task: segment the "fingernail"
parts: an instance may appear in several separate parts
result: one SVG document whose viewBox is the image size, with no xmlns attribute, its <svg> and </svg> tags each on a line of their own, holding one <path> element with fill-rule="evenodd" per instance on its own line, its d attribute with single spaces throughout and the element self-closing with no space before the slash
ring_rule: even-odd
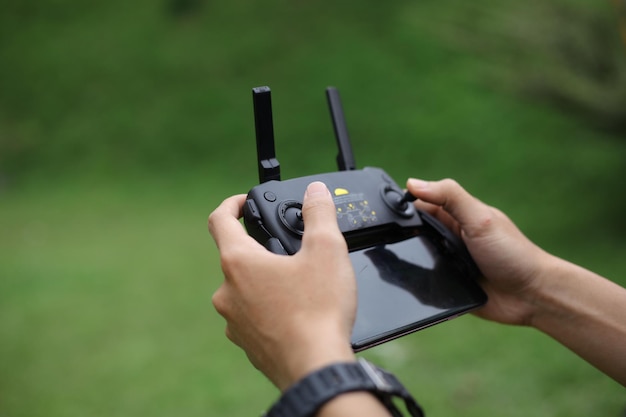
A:
<svg viewBox="0 0 626 417">
<path fill-rule="evenodd" d="M 429 188 L 429 182 L 413 178 L 411 178 L 407 180 L 407 185 L 414 189 L 418 189 L 423 190 Z"/>
<path fill-rule="evenodd" d="M 329 191 L 325 184 L 321 182 L 314 182 L 310 184 L 309 184 L 306 191 L 308 197 L 312 197 L 322 195 L 329 195 Z"/>
</svg>

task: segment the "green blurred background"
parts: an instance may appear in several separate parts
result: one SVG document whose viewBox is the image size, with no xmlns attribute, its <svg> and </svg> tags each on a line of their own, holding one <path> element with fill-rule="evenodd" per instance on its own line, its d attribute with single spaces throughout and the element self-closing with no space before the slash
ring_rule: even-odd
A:
<svg viewBox="0 0 626 417">
<path fill-rule="evenodd" d="M 619 1 L 535 0 L 514 3 L 491 0 L 459 1 L 344 2 L 164 0 L 152 1 L 0 0 L 0 416 L 256 416 L 276 398 L 277 392 L 223 336 L 224 321 L 214 312 L 209 299 L 222 280 L 216 249 L 206 231 L 207 214 L 227 195 L 246 192 L 257 182 L 250 88 L 263 84 L 272 87 L 277 147 L 284 178 L 335 170 L 335 145 L 324 96 L 327 84 L 340 88 L 358 166 L 382 166 L 401 184 L 409 176 L 431 179 L 454 177 L 476 196 L 506 211 L 531 238 L 547 249 L 626 285 L 624 190 L 626 146 L 626 46 L 620 41 Z M 362 354 L 399 375 L 432 416 L 624 416 L 626 399 L 623 388 L 548 338 L 531 329 L 507 327 L 467 316 L 367 351 Z"/>
</svg>

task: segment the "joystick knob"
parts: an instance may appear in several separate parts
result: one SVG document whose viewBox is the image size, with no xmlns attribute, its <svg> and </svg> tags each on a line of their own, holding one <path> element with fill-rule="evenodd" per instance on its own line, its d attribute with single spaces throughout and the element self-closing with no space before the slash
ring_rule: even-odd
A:
<svg viewBox="0 0 626 417">
<path fill-rule="evenodd" d="M 280 203 L 278 210 L 278 216 L 285 227 L 292 232 L 298 235 L 303 235 L 304 229 L 304 223 L 302 213 L 302 203 L 294 200 L 288 200 Z"/>
<path fill-rule="evenodd" d="M 408 198 L 407 199 L 407 195 L 402 193 L 401 191 L 390 185 L 385 185 L 382 190 L 382 196 L 383 200 L 387 205 L 390 208 L 395 212 L 400 215 L 407 218 L 411 217 L 415 213 L 413 205 L 408 203 L 411 201 L 415 201 Z"/>
</svg>

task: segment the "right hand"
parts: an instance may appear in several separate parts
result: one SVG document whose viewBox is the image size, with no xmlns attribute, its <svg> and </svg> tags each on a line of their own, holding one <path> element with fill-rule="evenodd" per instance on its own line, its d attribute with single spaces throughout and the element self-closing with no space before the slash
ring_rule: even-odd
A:
<svg viewBox="0 0 626 417">
<path fill-rule="evenodd" d="M 461 236 L 474 260 L 482 273 L 480 283 L 490 299 L 484 307 L 476 311 L 477 315 L 490 320 L 508 324 L 531 325 L 534 311 L 534 298 L 541 285 L 542 272 L 553 263 L 553 257 L 526 238 L 510 219 L 498 209 L 487 205 L 471 195 L 456 182 L 450 179 L 428 182 L 409 178 L 406 189 L 419 199 L 415 202 L 416 208 L 429 212 L 456 233 Z"/>
</svg>

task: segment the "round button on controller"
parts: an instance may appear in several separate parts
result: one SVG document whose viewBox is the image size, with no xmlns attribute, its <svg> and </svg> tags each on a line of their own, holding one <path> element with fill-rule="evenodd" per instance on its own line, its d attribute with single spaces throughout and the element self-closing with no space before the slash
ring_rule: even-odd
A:
<svg viewBox="0 0 626 417">
<path fill-rule="evenodd" d="M 282 202 L 281 202 L 278 208 L 278 214 L 281 221 L 286 228 L 297 235 L 303 235 L 304 229 L 304 223 L 302 215 L 302 203 L 295 200 L 287 200 Z"/>
</svg>

